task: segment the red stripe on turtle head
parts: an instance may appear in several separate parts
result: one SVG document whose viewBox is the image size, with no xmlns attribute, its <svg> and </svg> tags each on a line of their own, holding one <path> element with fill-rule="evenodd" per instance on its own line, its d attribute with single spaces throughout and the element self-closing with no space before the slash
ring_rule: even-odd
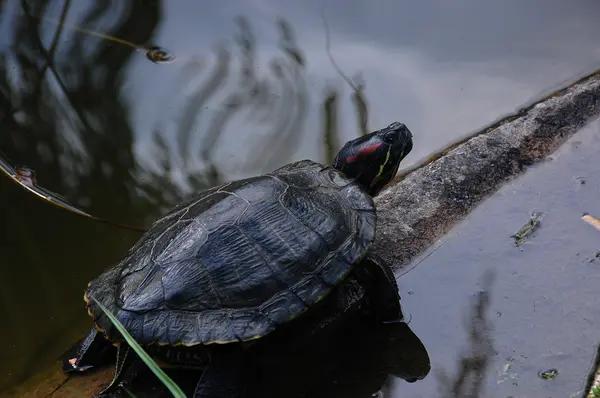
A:
<svg viewBox="0 0 600 398">
<path fill-rule="evenodd" d="M 353 155 L 346 158 L 346 163 L 351 163 L 362 157 L 372 153 L 378 149 L 382 144 L 381 142 L 378 142 L 373 144 L 361 147 L 356 154 Z"/>
</svg>

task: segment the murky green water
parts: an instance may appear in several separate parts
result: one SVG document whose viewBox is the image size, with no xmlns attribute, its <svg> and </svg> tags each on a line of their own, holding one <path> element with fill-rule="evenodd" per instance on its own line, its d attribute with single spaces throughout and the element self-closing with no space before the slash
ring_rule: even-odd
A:
<svg viewBox="0 0 600 398">
<path fill-rule="evenodd" d="M 36 171 L 38 184 L 94 215 L 142 227 L 190 193 L 220 182 L 266 171 L 292 160 L 309 157 L 323 162 L 346 140 L 399 119 L 415 133 L 415 148 L 403 166 L 407 166 L 467 132 L 488 123 L 565 80 L 597 67 L 600 55 L 597 2 L 512 1 L 484 5 L 474 0 L 446 6 L 436 1 L 359 3 L 335 0 L 325 3 L 310 1 L 215 2 L 208 6 L 195 1 L 23 1 L 11 0 L 0 3 L 0 150 L 12 165 L 26 165 Z M 102 224 L 51 206 L 3 176 L 0 180 L 0 311 L 2 317 L 0 363 L 0 390 L 18 383 L 50 363 L 90 326 L 81 295 L 88 281 L 121 257 L 140 234 Z M 147 59 L 150 46 L 158 46 L 176 57 L 168 62 Z M 348 77 L 355 89 L 339 74 L 329 55 Z M 327 39 L 323 15 L 330 33 Z"/>
</svg>

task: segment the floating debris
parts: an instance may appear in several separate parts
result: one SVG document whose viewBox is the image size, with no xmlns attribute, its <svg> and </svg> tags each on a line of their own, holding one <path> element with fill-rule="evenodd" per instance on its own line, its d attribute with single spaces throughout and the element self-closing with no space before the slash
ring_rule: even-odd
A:
<svg viewBox="0 0 600 398">
<path fill-rule="evenodd" d="M 33 169 L 26 166 L 12 166 L 8 160 L 0 152 L 0 170 L 12 180 L 31 193 L 44 200 L 56 206 L 82 216 L 104 223 L 126 229 L 145 232 L 145 229 L 139 228 L 99 218 L 92 215 L 80 209 L 68 202 L 66 198 L 39 185 L 38 186 L 36 173 Z"/>
<path fill-rule="evenodd" d="M 588 257 L 587 261 L 590 263 L 592 263 L 599 259 L 600 259 L 600 251 L 598 251 L 592 256 Z"/>
<path fill-rule="evenodd" d="M 15 166 L 14 171 L 15 169 L 15 177 L 19 182 L 20 184 L 25 185 L 29 187 L 34 187 L 37 183 L 35 173 L 33 169 L 23 166 Z"/>
<path fill-rule="evenodd" d="M 164 49 L 157 46 L 153 46 L 146 49 L 146 57 L 151 61 L 155 63 L 165 63 L 173 61 L 176 57 L 174 55 L 169 53 Z"/>
<path fill-rule="evenodd" d="M 20 185 L 40 198 L 45 200 L 70 211 L 90 218 L 96 218 L 71 204 L 62 196 L 38 185 L 35 171 L 29 167 L 21 166 L 12 167 L 5 160 L 0 158 L 0 170 Z"/>
<path fill-rule="evenodd" d="M 553 369 L 550 369 L 538 372 L 538 376 L 543 379 L 546 380 L 550 380 L 555 378 L 559 374 L 557 369 L 551 368 Z"/>
<path fill-rule="evenodd" d="M 597 219 L 586 213 L 584 213 L 582 217 L 582 220 L 593 226 L 595 228 L 600 231 L 600 220 Z"/>
<path fill-rule="evenodd" d="M 155 63 L 166 63 L 174 60 L 175 56 L 171 54 L 163 48 L 157 46 L 145 47 L 121 38 L 97 31 L 89 29 L 76 25 L 71 25 L 64 23 L 64 21 L 54 19 L 42 16 L 41 19 L 55 24 L 61 26 L 78 31 L 85 34 L 102 38 L 102 39 L 111 41 L 131 47 L 142 53 L 144 53 L 149 60 Z"/>
<path fill-rule="evenodd" d="M 509 362 L 504 365 L 502 370 L 498 375 L 499 379 L 497 380 L 497 384 L 501 384 L 507 381 L 514 383 L 518 381 L 519 377 L 518 373 L 514 372 L 512 369 L 511 361 L 512 363 L 515 359 L 511 357 L 510 359 L 509 357 Z"/>
<path fill-rule="evenodd" d="M 538 229 L 541 223 L 541 219 L 544 214 L 539 212 L 534 212 L 531 217 L 529 221 L 520 228 L 515 234 L 511 235 L 515 242 L 514 243 L 517 247 L 521 245 L 526 239 L 530 235 Z"/>
</svg>

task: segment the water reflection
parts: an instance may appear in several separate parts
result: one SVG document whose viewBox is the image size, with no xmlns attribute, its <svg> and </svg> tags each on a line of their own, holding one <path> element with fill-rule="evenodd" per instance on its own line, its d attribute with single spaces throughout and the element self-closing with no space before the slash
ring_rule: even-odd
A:
<svg viewBox="0 0 600 398">
<path fill-rule="evenodd" d="M 155 162 L 151 165 L 137 159 L 124 148 L 119 148 L 120 159 L 106 157 L 109 151 L 103 151 L 104 159 L 87 167 L 100 169 L 98 174 L 112 174 L 116 167 L 127 167 L 131 170 L 127 180 L 119 182 L 131 189 L 131 185 L 135 185 L 137 200 L 145 200 L 147 208 L 157 207 L 161 211 L 181 201 L 187 195 L 223 182 L 224 178 L 220 170 L 226 162 L 214 156 L 215 148 L 221 138 L 225 126 L 241 111 L 246 111 L 246 117 L 269 129 L 250 152 L 255 155 L 247 158 L 245 167 L 269 170 L 288 161 L 302 135 L 302 124 L 306 114 L 307 98 L 303 70 L 305 64 L 304 57 L 297 45 L 292 29 L 286 21 L 280 19 L 277 24 L 280 35 L 280 49 L 285 57 L 275 57 L 270 63 L 271 74 L 264 77 L 257 75 L 255 39 L 248 21 L 241 17 L 236 20 L 239 30 L 236 40 L 241 57 L 239 79 L 234 90 L 225 96 L 216 112 L 206 119 L 208 125 L 203 134 L 196 128 L 207 112 L 209 102 L 227 82 L 230 76 L 231 52 L 220 46 L 216 52 L 217 58 L 213 70 L 198 88 L 187 94 L 176 129 L 171 132 L 157 126 L 153 131 L 150 147 L 145 149 L 153 155 Z M 120 126 L 119 133 L 127 135 L 133 130 L 123 118 L 106 125 L 93 126 L 92 104 L 81 106 L 76 99 L 92 86 L 97 93 L 100 88 L 88 79 L 92 73 L 84 73 L 86 82 L 79 87 L 69 88 L 58 73 L 57 61 L 53 60 L 55 46 L 45 55 L 46 60 L 36 87 L 32 88 L 33 94 L 17 91 L 15 95 L 29 98 L 17 98 L 14 103 L 32 103 L 32 94 L 45 96 L 41 89 L 49 88 L 48 97 L 66 96 L 63 106 L 71 107 L 55 117 L 69 123 L 68 130 L 76 137 L 68 137 L 66 131 L 56 132 L 67 146 L 79 147 L 56 152 L 48 142 L 36 142 L 38 156 L 61 158 L 68 166 L 53 166 L 55 174 L 69 174 L 96 154 L 91 151 L 92 144 L 98 143 L 82 136 L 93 134 L 100 136 L 110 127 Z M 341 145 L 339 138 L 337 104 L 338 91 L 330 87 L 325 95 L 322 110 L 324 122 L 323 136 L 328 162 Z M 347 78 L 335 62 L 326 44 L 332 64 L 354 90 L 352 96 L 357 112 L 359 129 L 363 134 L 367 131 L 368 115 L 363 82 L 356 83 Z M 159 63 L 173 58 L 163 49 L 156 46 L 144 48 L 118 37 L 73 26 L 74 31 L 100 37 L 109 43 L 126 44 L 136 50 L 143 49 L 149 59 Z M 204 64 L 199 57 L 191 57 L 182 67 L 185 80 L 178 85 L 185 85 L 188 90 L 202 70 Z M 15 127 L 24 127 L 19 121 L 41 111 L 39 103 L 37 107 L 12 106 L 10 114 Z M 28 144 L 16 145 L 18 131 L 13 130 L 8 133 L 9 144 L 3 149 L 13 157 L 22 158 Z M 46 200 L 55 195 L 55 203 L 79 214 L 93 218 L 89 213 L 68 202 L 66 198 L 38 185 L 39 190 L 47 191 Z M 14 168 L 3 155 L 0 165 L 6 174 L 15 179 Z M 27 14 L 25 27 L 34 22 L 33 16 L 41 10 L 33 10 L 23 2 L 23 7 Z M 59 86 L 45 87 L 43 78 L 48 68 Z M 79 179 L 85 177 L 77 175 L 69 175 L 72 190 L 80 191 Z M 60 21 L 53 41 L 55 45 L 64 27 L 71 27 Z M 127 104 L 119 100 L 114 113 L 127 112 Z M 118 84 L 113 84 L 105 97 L 117 97 Z M 170 181 L 173 172 L 183 177 L 183 185 Z M 61 185 L 63 191 L 67 188 L 63 179 L 45 178 Z M 61 20 L 66 16 L 70 3 L 66 2 L 62 8 Z M 24 65 L 19 65 L 22 79 L 29 73 Z M 90 62 L 88 67 L 90 71 L 103 68 Z M 146 221 L 153 220 L 156 212 L 145 214 Z M 7 90 L 13 88 L 7 72 Z M 72 48 L 67 56 L 79 55 Z M 39 17 L 39 21 L 53 21 L 49 18 Z M 107 148 L 113 146 L 110 142 L 102 142 Z M 74 191 L 69 197 L 84 194 Z M 41 138 L 32 131 L 36 141 Z M 94 11 L 102 14 L 107 9 Z M 175 136 L 176 143 L 168 142 Z M 193 169 L 200 163 L 201 170 Z M 130 138 L 123 141 L 134 144 Z M 150 166 L 159 166 L 157 172 Z M 86 46 L 83 41 L 78 47 Z"/>
<path fill-rule="evenodd" d="M 252 362 L 254 367 L 246 369 L 249 379 L 246 396 L 270 398 L 287 397 L 291 398 L 312 397 L 369 398 L 375 396 L 386 396 L 391 380 L 398 379 L 413 383 L 427 376 L 430 370 L 429 354 L 423 344 L 406 323 L 375 326 L 356 320 L 344 333 L 317 335 L 310 339 L 298 338 L 298 334 L 279 336 L 257 349 Z M 151 397 L 167 396 L 167 390 L 152 376 L 147 368 L 142 368 L 128 389 L 139 396 Z M 168 369 L 168 373 L 187 394 L 192 392 L 198 380 L 198 371 Z M 111 396 L 128 396 L 121 391 Z M 75 373 L 73 379 L 87 376 Z"/>
<path fill-rule="evenodd" d="M 484 273 L 482 280 L 482 289 L 476 294 L 471 307 L 471 311 L 466 327 L 469 345 L 468 352 L 461 356 L 455 373 L 452 377 L 444 371 L 439 373 L 440 385 L 440 391 L 445 397 L 462 398 L 477 398 L 482 397 L 492 361 L 495 352 L 492 339 L 492 327 L 489 316 L 491 289 L 495 274 L 491 268 Z"/>
<path fill-rule="evenodd" d="M 342 348 L 344 352 L 338 354 L 338 363 L 327 379 L 323 380 L 306 393 L 306 396 L 323 397 L 334 397 L 363 398 L 375 396 L 390 396 L 389 387 L 394 378 L 412 383 L 424 378 L 429 374 L 430 368 L 429 356 L 422 342 L 405 323 L 400 323 L 376 328 L 371 328 L 367 331 L 357 330 L 352 339 L 345 342 L 349 346 Z"/>
<path fill-rule="evenodd" d="M 141 58 L 148 67 L 157 67 L 166 72 L 176 68 L 176 79 L 165 92 L 159 81 L 147 80 L 146 97 L 167 100 L 160 113 L 177 108 L 175 122 L 153 121 L 149 113 L 143 119 L 155 124 L 147 134 L 136 129 L 135 109 L 140 98 L 128 98 L 131 69 L 140 60 L 139 49 L 150 49 L 162 20 L 165 6 L 162 1 L 121 1 L 118 8 L 109 2 L 36 1 L 16 0 L 1 3 L 0 12 L 0 145 L 2 169 L 17 185 L 8 178 L 0 178 L 1 253 L 0 307 L 6 327 L 0 330 L 0 339 L 11 342 L 1 353 L 11 360 L 0 361 L 0 390 L 15 385 L 54 361 L 59 354 L 87 329 L 88 321 L 81 298 L 82 289 L 92 277 L 120 258 L 137 239 L 139 234 L 89 221 L 93 219 L 116 220 L 119 224 L 143 229 L 159 215 L 191 193 L 234 178 L 237 173 L 258 173 L 289 161 L 302 137 L 308 102 L 305 66 L 307 60 L 296 41 L 292 27 L 282 19 L 276 23 L 279 52 L 271 56 L 268 71 L 260 68 L 252 24 L 238 17 L 234 48 L 217 44 L 213 65 L 206 55 L 178 54 L 175 62 L 157 66 Z M 243 142 L 242 126 L 248 132 L 252 123 L 263 135 L 252 135 L 241 156 L 234 158 L 218 153 L 219 145 L 227 147 Z M 323 108 L 323 119 L 338 127 L 335 104 Z M 326 150 L 332 154 L 340 147 L 339 139 Z M 337 127 L 328 129 L 330 136 L 337 137 Z M 75 214 L 59 211 L 50 202 Z M 154 56 L 170 56 L 155 49 Z M 160 43 L 170 49 L 175 43 Z"/>
<path fill-rule="evenodd" d="M 393 378 L 413 382 L 423 379 L 429 374 L 430 368 L 429 354 L 423 344 L 406 323 L 375 326 L 372 324 L 356 320 L 342 331 L 337 330 L 334 334 L 316 335 L 308 341 L 296 340 L 291 344 L 283 339 L 260 358 L 256 378 L 256 382 L 250 390 L 251 396 L 278 397 L 324 397 L 367 398 L 386 390 Z"/>
</svg>

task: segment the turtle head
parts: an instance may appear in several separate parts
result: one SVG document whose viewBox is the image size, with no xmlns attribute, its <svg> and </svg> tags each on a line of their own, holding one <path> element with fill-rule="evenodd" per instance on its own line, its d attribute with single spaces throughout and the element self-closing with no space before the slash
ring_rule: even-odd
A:
<svg viewBox="0 0 600 398">
<path fill-rule="evenodd" d="M 397 172 L 401 161 L 409 154 L 413 147 L 412 134 L 404 124 L 395 122 L 384 128 L 347 142 L 336 155 L 332 166 L 343 173 L 348 177 L 354 179 L 372 196 L 377 195 L 381 189 L 393 179 Z"/>
</svg>

